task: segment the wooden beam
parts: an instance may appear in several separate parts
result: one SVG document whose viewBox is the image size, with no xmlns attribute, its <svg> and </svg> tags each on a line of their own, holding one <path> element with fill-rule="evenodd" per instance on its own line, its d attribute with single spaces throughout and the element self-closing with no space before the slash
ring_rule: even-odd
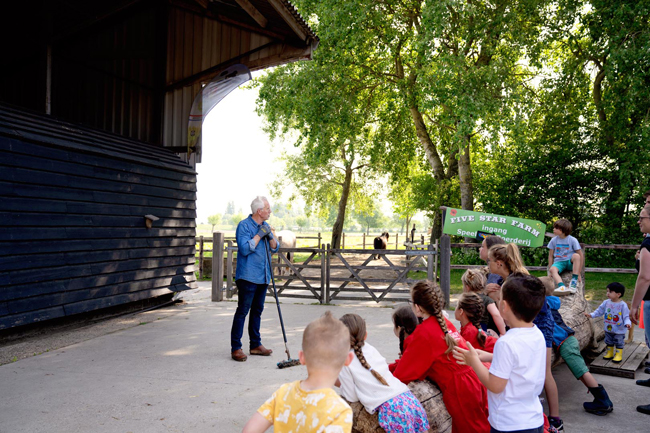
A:
<svg viewBox="0 0 650 433">
<path fill-rule="evenodd" d="M 263 28 L 266 28 L 268 21 L 250 2 L 249 0 L 234 0 Z"/>
<path fill-rule="evenodd" d="M 303 41 L 307 41 L 307 35 L 301 26 L 297 22 L 295 18 L 284 6 L 279 0 L 267 0 L 280 15 L 283 19 L 291 28 L 298 37 Z"/>
</svg>

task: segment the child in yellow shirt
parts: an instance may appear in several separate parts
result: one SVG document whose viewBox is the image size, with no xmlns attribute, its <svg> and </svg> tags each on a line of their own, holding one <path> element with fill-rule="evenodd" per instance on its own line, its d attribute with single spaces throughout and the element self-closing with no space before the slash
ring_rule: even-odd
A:
<svg viewBox="0 0 650 433">
<path fill-rule="evenodd" d="M 272 426 L 275 433 L 290 432 L 309 432 L 348 433 L 352 430 L 353 415 L 350 406 L 332 389 L 343 366 L 351 363 L 354 354 L 350 351 L 350 336 L 348 328 L 328 311 L 321 317 L 308 325 L 303 334 L 302 349 L 299 353 L 299 361 L 307 367 L 308 376 L 306 380 L 284 384 L 261 406 L 244 427 L 243 433 L 262 433 Z"/>
</svg>

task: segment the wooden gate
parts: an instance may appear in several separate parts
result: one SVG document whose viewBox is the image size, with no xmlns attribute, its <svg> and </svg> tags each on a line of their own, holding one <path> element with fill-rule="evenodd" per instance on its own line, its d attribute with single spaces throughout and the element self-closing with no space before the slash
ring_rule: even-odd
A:
<svg viewBox="0 0 650 433">
<path fill-rule="evenodd" d="M 434 265 L 434 258 L 437 253 L 433 245 L 428 245 L 426 249 L 400 250 L 371 250 L 331 249 L 328 244 L 326 262 L 327 271 L 326 294 L 325 302 L 329 303 L 333 300 L 373 300 L 377 303 L 383 301 L 406 301 L 410 299 L 409 286 L 419 280 L 408 278 L 408 273 L 412 271 L 419 271 L 425 273 L 421 276 L 434 281 L 436 277 Z M 375 265 L 376 256 L 382 261 Z M 357 262 L 361 260 L 360 264 L 351 263 L 352 259 Z"/>
<path fill-rule="evenodd" d="M 281 248 L 273 256 L 271 262 L 276 288 L 279 296 L 284 297 L 315 299 L 320 303 L 329 303 L 333 300 L 371 300 L 376 302 L 389 301 L 393 302 L 409 300 L 409 286 L 423 277 L 435 281 L 438 249 L 437 244 L 412 247 L 406 250 L 336 249 L 323 245 L 319 248 Z M 234 258 L 237 250 L 232 241 L 225 241 L 222 236 L 215 236 L 215 245 L 213 283 L 213 301 L 223 300 L 222 291 L 226 291 L 226 297 L 231 298 L 236 292 L 234 281 Z M 307 255 L 305 259 L 298 262 L 289 260 L 287 253 Z M 216 276 L 225 274 L 225 286 Z M 273 287 L 269 286 L 269 294 L 273 295 Z M 409 272 L 421 272 L 410 276 Z M 227 255 L 225 262 L 223 258 L 224 251 Z"/>
</svg>

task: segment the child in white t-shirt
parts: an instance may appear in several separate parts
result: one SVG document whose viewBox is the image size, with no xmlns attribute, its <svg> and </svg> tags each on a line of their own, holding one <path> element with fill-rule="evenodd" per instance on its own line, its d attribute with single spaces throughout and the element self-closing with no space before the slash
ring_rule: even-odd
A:
<svg viewBox="0 0 650 433">
<path fill-rule="evenodd" d="M 350 330 L 350 346 L 354 354 L 352 362 L 341 370 L 337 383 L 340 387 L 341 395 L 349 402 L 361 402 L 368 413 L 378 412 L 378 423 L 387 432 L 411 432 L 416 433 L 428 431 L 429 425 L 426 413 L 418 400 L 404 383 L 394 377 L 390 371 L 385 359 L 377 350 L 365 341 L 367 337 L 365 320 L 356 314 L 346 314 L 340 319 Z"/>
<path fill-rule="evenodd" d="M 479 379 L 486 387 L 488 392 L 489 422 L 493 432 L 543 433 L 544 424 L 543 409 L 538 397 L 544 387 L 546 368 L 546 347 L 543 333 L 532 322 L 545 302 L 545 288 L 541 281 L 533 276 L 516 273 L 510 276 L 502 286 L 502 300 L 500 304 L 500 312 L 506 323 L 511 328 L 495 344 L 490 370 L 482 364 L 476 351 L 470 344 L 468 351 L 458 347 L 454 350 L 454 356 L 459 364 L 470 365 L 475 371 Z"/>
</svg>

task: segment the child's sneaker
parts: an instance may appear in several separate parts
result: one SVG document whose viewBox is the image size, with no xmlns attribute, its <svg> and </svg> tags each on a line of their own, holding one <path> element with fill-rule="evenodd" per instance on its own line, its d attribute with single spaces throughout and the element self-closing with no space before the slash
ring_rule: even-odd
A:
<svg viewBox="0 0 650 433">
<path fill-rule="evenodd" d="M 562 286 L 557 287 L 553 293 L 554 296 L 561 296 L 575 294 L 576 292 L 576 288 L 567 287 L 564 285 L 560 285 Z"/>
<path fill-rule="evenodd" d="M 561 418 L 548 417 L 550 425 L 555 428 L 557 432 L 561 433 L 564 432 L 563 422 Z"/>
<path fill-rule="evenodd" d="M 578 284 L 577 280 L 572 279 L 570 283 L 569 288 L 571 290 L 573 290 L 574 294 L 577 289 L 577 284 Z"/>
</svg>

